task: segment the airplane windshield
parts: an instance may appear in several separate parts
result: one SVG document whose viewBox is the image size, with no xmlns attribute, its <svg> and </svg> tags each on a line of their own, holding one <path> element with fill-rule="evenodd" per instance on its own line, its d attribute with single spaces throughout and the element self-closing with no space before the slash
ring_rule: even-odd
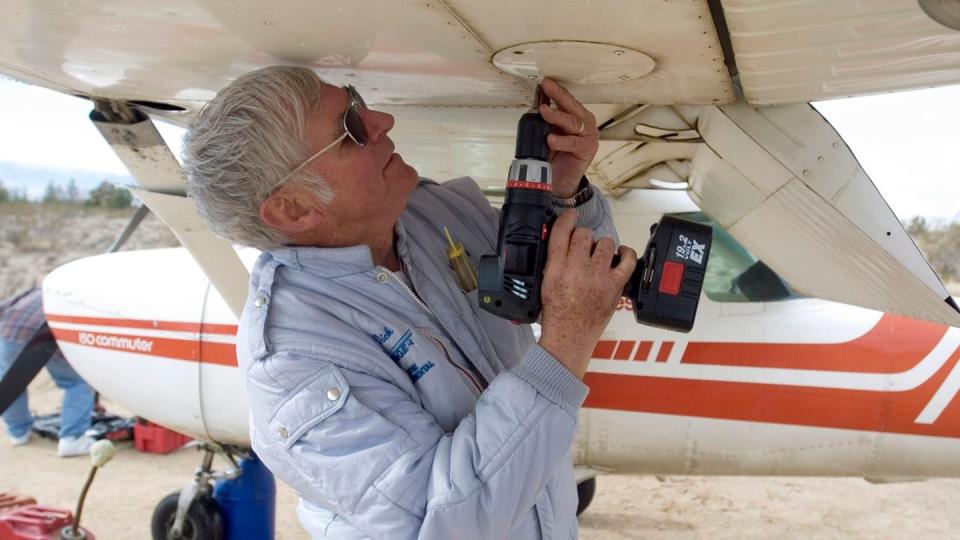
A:
<svg viewBox="0 0 960 540">
<path fill-rule="evenodd" d="M 794 292 L 785 281 L 769 267 L 753 255 L 732 236 L 702 212 L 674 214 L 675 216 L 713 227 L 713 241 L 707 266 L 703 290 L 711 300 L 718 302 L 760 302 L 777 301 L 802 297 L 798 293 Z"/>
</svg>

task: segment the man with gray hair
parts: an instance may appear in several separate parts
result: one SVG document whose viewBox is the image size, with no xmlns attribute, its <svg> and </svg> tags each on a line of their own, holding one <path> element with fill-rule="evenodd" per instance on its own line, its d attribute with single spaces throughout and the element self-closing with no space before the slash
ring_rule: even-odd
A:
<svg viewBox="0 0 960 540">
<path fill-rule="evenodd" d="M 589 389 L 581 382 L 595 343 L 615 310 L 618 298 L 635 265 L 636 253 L 620 246 L 621 263 L 609 266 L 617 248 L 608 203 L 582 176 L 599 147 L 595 117 L 560 85 L 546 78 L 542 87 L 557 107 L 542 106 L 540 112 L 555 130 L 549 137 L 556 206 L 566 208 L 552 230 L 543 284 L 542 335 L 536 344 L 530 327 L 505 321 L 478 308 L 476 289 L 461 288 L 447 262 L 445 229 L 464 246 L 474 269 L 479 256 L 496 250 L 498 218 L 474 181 L 466 177 L 439 184 L 421 178 L 395 151 L 389 135 L 394 117 L 368 108 L 355 88 L 326 85 L 309 69 L 279 66 L 248 73 L 221 91 L 193 122 L 184 147 L 189 192 L 212 230 L 233 241 L 264 249 L 254 268 L 237 341 L 239 365 L 246 372 L 251 413 L 251 443 L 263 462 L 301 495 L 298 513 L 305 528 L 316 538 L 575 538 L 577 497 L 570 450 L 576 431 L 576 415 Z"/>
</svg>

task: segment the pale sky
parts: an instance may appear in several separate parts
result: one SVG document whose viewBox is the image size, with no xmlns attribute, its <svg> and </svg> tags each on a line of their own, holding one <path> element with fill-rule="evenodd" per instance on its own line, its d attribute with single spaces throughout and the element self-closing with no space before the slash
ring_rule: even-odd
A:
<svg viewBox="0 0 960 540">
<path fill-rule="evenodd" d="M 28 85 L 0 76 L 0 160 L 49 167 L 99 171 L 117 174 L 128 174 L 126 169 L 107 144 L 88 118 L 92 102 L 39 87 Z M 180 156 L 182 129 L 163 122 L 154 122 L 175 155 Z"/>
<path fill-rule="evenodd" d="M 960 85 L 938 88 L 820 102 L 814 105 L 843 137 L 879 190 L 899 218 L 906 219 L 916 215 L 951 220 L 960 218 Z"/>
<path fill-rule="evenodd" d="M 960 218 L 960 101 L 960 86 L 948 87 L 829 101 L 815 104 L 844 138 L 900 220 L 918 215 L 941 220 Z M 52 167 L 126 174 L 126 170 L 87 118 L 92 105 L 86 100 L 0 78 L 0 160 Z M 175 154 L 179 156 L 183 129 L 157 121 L 158 128 Z"/>
</svg>

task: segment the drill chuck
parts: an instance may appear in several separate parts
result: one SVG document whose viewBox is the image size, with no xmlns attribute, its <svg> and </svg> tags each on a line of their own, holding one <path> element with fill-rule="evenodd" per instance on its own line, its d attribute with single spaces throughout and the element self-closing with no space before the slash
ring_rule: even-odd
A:
<svg viewBox="0 0 960 540">
<path fill-rule="evenodd" d="M 515 151 L 515 158 L 537 160 L 547 163 L 550 151 L 545 138 L 551 133 L 551 126 L 546 123 L 538 112 L 531 111 L 524 114 L 519 121 Z"/>
</svg>

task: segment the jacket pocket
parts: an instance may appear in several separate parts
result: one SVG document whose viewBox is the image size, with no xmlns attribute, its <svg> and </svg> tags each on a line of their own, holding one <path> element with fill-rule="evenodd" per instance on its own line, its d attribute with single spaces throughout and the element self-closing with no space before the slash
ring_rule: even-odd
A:
<svg viewBox="0 0 960 540">
<path fill-rule="evenodd" d="M 357 394 L 386 406 L 383 399 L 396 399 L 396 391 L 387 386 L 379 391 L 373 387 L 358 388 L 356 392 L 348 386 L 343 374 L 337 367 L 329 365 L 289 392 L 290 397 L 280 404 L 267 423 L 272 441 L 282 453 L 286 469 L 276 474 L 292 485 L 311 503 L 341 515 L 352 514 L 380 476 L 417 445 L 408 433 L 359 401 Z"/>
<path fill-rule="evenodd" d="M 289 393 L 289 397 L 278 406 L 268 421 L 269 436 L 275 444 L 288 449 L 307 431 L 343 407 L 349 395 L 349 388 L 336 366 L 329 367 L 310 378 Z"/>
</svg>

